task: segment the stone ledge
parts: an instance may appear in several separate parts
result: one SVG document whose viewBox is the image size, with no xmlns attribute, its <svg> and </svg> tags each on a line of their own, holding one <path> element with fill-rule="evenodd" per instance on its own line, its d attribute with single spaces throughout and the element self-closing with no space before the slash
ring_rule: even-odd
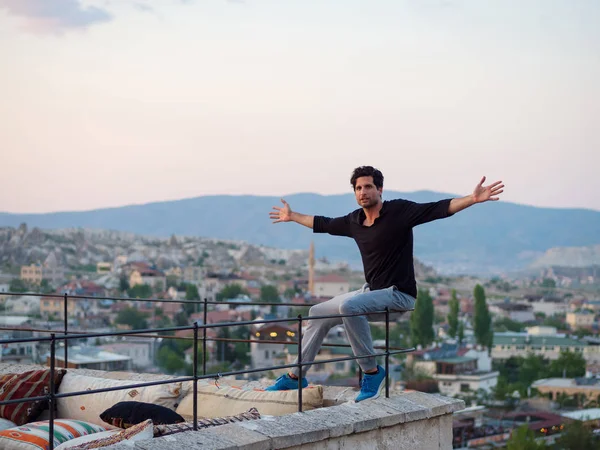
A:
<svg viewBox="0 0 600 450">
<path fill-rule="evenodd" d="M 201 447 L 208 450 L 240 449 L 245 450 L 264 450 L 281 449 L 301 446 L 307 444 L 325 445 L 325 441 L 398 426 L 409 426 L 413 423 L 435 419 L 439 422 L 439 417 L 449 415 L 456 411 L 464 408 L 464 402 L 460 400 L 417 392 L 408 392 L 388 398 L 381 398 L 356 404 L 350 402 L 335 406 L 277 417 L 268 417 L 255 421 L 244 422 L 167 436 L 136 443 L 135 448 L 146 450 L 159 450 L 176 447 L 180 449 Z M 113 450 L 124 450 L 132 448 L 124 443 L 105 448 Z"/>
</svg>

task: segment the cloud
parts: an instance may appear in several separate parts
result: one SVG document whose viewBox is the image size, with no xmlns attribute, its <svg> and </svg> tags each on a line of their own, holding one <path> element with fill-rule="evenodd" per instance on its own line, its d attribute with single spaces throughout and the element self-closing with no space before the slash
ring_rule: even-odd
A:
<svg viewBox="0 0 600 450">
<path fill-rule="evenodd" d="M 113 17 L 108 11 L 94 6 L 83 6 L 81 0 L 0 0 L 0 9 L 6 9 L 11 15 L 19 16 L 25 19 L 25 26 L 32 31 L 37 32 L 47 32 L 54 33 L 59 32 L 65 29 L 78 29 L 85 28 L 91 25 L 110 21 Z"/>
</svg>

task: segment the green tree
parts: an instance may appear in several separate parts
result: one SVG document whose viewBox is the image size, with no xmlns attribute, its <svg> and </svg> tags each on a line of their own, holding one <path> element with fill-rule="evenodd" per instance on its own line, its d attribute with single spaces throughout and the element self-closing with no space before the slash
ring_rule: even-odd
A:
<svg viewBox="0 0 600 450">
<path fill-rule="evenodd" d="M 276 287 L 272 285 L 265 285 L 261 286 L 260 293 L 260 302 L 276 303 L 280 303 L 280 297 L 278 291 Z"/>
<path fill-rule="evenodd" d="M 555 288 L 556 288 L 556 283 L 554 279 L 546 278 L 542 281 L 541 285 L 543 288 L 551 290 Z"/>
<path fill-rule="evenodd" d="M 507 317 L 503 317 L 494 321 L 494 330 L 501 332 L 509 331 L 514 332 L 522 332 L 526 326 L 519 322 L 514 321 Z"/>
<path fill-rule="evenodd" d="M 167 346 L 161 346 L 157 354 L 157 362 L 160 367 L 164 369 L 167 373 L 172 374 L 182 371 L 185 367 L 185 361 L 181 354 L 175 351 L 171 348 Z"/>
<path fill-rule="evenodd" d="M 533 431 L 529 429 L 528 425 L 522 425 L 514 431 L 511 437 L 507 443 L 506 450 L 543 450 L 548 448 L 544 442 L 537 442 L 535 435 Z"/>
<path fill-rule="evenodd" d="M 186 284 L 186 292 L 185 299 L 191 301 L 201 300 L 197 286 L 194 284 Z M 193 313 L 199 311 L 200 307 L 198 303 L 183 303 L 183 309 L 188 315 Z"/>
<path fill-rule="evenodd" d="M 170 275 L 166 277 L 166 289 L 170 288 L 171 287 L 177 287 L 179 282 L 178 277 L 174 275 Z"/>
<path fill-rule="evenodd" d="M 129 290 L 130 288 L 129 282 L 125 274 L 123 274 L 120 276 L 119 283 L 119 289 L 121 292 L 125 292 Z"/>
<path fill-rule="evenodd" d="M 148 328 L 147 319 L 146 321 L 147 315 L 138 311 L 138 310 L 130 307 L 126 307 L 118 313 L 114 323 L 128 325 L 133 329 L 144 329 Z"/>
<path fill-rule="evenodd" d="M 9 291 L 11 292 L 20 293 L 25 292 L 29 289 L 28 288 L 27 284 L 22 280 L 18 278 L 12 278 L 10 282 L 9 287 Z"/>
<path fill-rule="evenodd" d="M 53 289 L 48 279 L 42 279 L 41 283 L 39 287 L 39 292 L 41 292 L 43 294 L 48 294 L 53 292 Z"/>
<path fill-rule="evenodd" d="M 148 298 L 152 297 L 153 292 L 151 286 L 147 284 L 139 284 L 129 288 L 128 293 L 129 297 L 134 298 Z"/>
<path fill-rule="evenodd" d="M 581 377 L 585 375 L 586 367 L 586 361 L 580 352 L 561 351 L 559 356 L 560 357 L 550 363 L 550 377 L 562 378 L 563 374 L 568 378 Z"/>
<path fill-rule="evenodd" d="M 248 294 L 248 291 L 240 285 L 236 283 L 232 283 L 234 284 L 229 284 L 223 287 L 223 288 L 217 295 L 217 301 L 224 301 L 238 297 L 243 294 Z"/>
<path fill-rule="evenodd" d="M 428 346 L 434 339 L 433 323 L 434 315 L 433 301 L 427 290 L 420 289 L 418 292 L 415 308 L 410 318 L 411 328 L 411 340 L 414 345 L 420 345 L 424 347 Z"/>
<path fill-rule="evenodd" d="M 487 306 L 484 288 L 481 285 L 477 284 L 474 289 L 474 296 L 475 300 L 474 309 L 474 333 L 477 343 L 482 346 L 490 348 L 490 345 L 493 338 L 493 332 L 491 329 L 491 317 Z"/>
<path fill-rule="evenodd" d="M 554 316 L 547 317 L 543 320 L 542 324 L 545 326 L 554 327 L 558 329 L 564 328 L 564 315 L 552 315 Z"/>
<path fill-rule="evenodd" d="M 457 333 L 457 337 L 459 345 L 462 345 L 462 343 L 464 340 L 464 326 L 463 322 L 459 322 Z"/>
<path fill-rule="evenodd" d="M 456 290 L 453 289 L 451 295 L 451 299 L 449 303 L 449 312 L 447 316 L 448 326 L 448 333 L 450 337 L 455 338 L 457 334 L 458 330 L 458 324 L 459 320 L 458 318 L 460 305 L 458 300 Z"/>
<path fill-rule="evenodd" d="M 596 441 L 591 430 L 579 421 L 575 421 L 566 425 L 564 430 L 561 434 L 556 443 L 556 448 L 563 450 L 596 450 L 600 449 L 600 443 Z"/>
<path fill-rule="evenodd" d="M 182 311 L 174 315 L 174 322 L 175 326 L 185 326 L 190 325 L 189 313 L 184 312 L 186 311 Z"/>
<path fill-rule="evenodd" d="M 518 379 L 525 387 L 525 391 L 535 380 L 546 377 L 542 376 L 546 373 L 549 362 L 540 355 L 536 355 L 530 352 L 525 358 L 521 358 L 521 362 L 518 374 Z M 521 392 L 521 394 L 525 394 L 527 392 Z"/>
</svg>

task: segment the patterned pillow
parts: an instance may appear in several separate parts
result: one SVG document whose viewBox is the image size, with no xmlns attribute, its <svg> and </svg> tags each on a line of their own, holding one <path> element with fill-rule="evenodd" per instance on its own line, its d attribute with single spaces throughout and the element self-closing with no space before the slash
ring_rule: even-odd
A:
<svg viewBox="0 0 600 450">
<path fill-rule="evenodd" d="M 49 394 L 50 369 L 42 369 L 16 374 L 11 374 L 3 376 L 0 380 L 0 401 L 41 396 Z M 48 404 L 47 400 L 41 400 L 14 404 L 0 405 L 0 417 L 11 421 L 18 425 L 23 425 L 36 419 L 43 410 L 47 408 Z M 55 387 L 55 392 L 57 392 L 66 371 L 62 369 L 55 371 L 54 377 Z"/>
<path fill-rule="evenodd" d="M 0 448 L 3 450 L 46 450 L 49 446 L 49 421 L 41 421 L 9 429 L 0 432 Z M 93 424 L 81 421 L 58 419 L 54 421 L 54 437 L 53 442 L 55 447 L 62 443 L 81 436 L 106 431 L 106 428 Z"/>
<path fill-rule="evenodd" d="M 109 436 L 101 437 L 98 439 L 86 442 L 80 444 L 75 442 L 71 445 L 68 443 L 62 448 L 72 450 L 85 450 L 101 448 L 125 441 L 131 442 L 145 440 L 153 438 L 153 425 L 151 420 L 147 420 L 143 422 Z M 55 450 L 62 450 L 60 447 Z"/>
<path fill-rule="evenodd" d="M 172 410 L 164 406 L 141 402 L 128 401 L 118 403 L 100 414 L 100 418 L 108 424 L 116 427 L 125 429 L 149 419 L 156 425 L 163 424 L 171 424 L 180 423 L 185 421 L 181 416 Z"/>
</svg>

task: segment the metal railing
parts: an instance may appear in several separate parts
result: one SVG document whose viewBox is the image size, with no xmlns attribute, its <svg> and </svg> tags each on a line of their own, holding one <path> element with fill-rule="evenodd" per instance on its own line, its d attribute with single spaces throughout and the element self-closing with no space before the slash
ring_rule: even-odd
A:
<svg viewBox="0 0 600 450">
<path fill-rule="evenodd" d="M 316 304 L 277 303 L 261 302 L 227 302 L 199 300 L 140 299 L 109 297 L 97 297 L 61 294 L 1 293 L 8 296 L 36 296 L 42 298 L 62 298 L 64 303 L 64 320 L 62 334 L 57 334 L 55 330 L 48 330 L 16 327 L 12 328 L 3 327 L 2 330 L 28 331 L 49 333 L 50 337 L 38 337 L 0 340 L 0 345 L 33 342 L 50 342 L 50 367 L 49 394 L 41 396 L 0 401 L 0 406 L 35 401 L 47 401 L 49 410 L 49 450 L 53 450 L 54 425 L 56 401 L 61 398 L 145 387 L 182 382 L 193 382 L 193 429 L 198 430 L 198 407 L 197 403 L 198 381 L 223 377 L 286 369 L 298 369 L 300 381 L 303 376 L 304 367 L 320 364 L 335 363 L 377 357 L 385 357 L 385 396 L 389 399 L 389 356 L 411 352 L 416 348 L 391 348 L 389 344 L 389 336 L 390 314 L 401 311 L 386 310 L 364 313 L 340 314 L 302 317 L 301 313 L 295 318 L 268 319 L 207 324 L 208 305 L 259 306 L 277 306 L 310 307 Z M 115 387 L 65 393 L 60 394 L 56 392 L 55 383 L 56 357 L 56 342 L 64 341 L 64 368 L 68 368 L 68 344 L 69 340 L 108 337 L 133 336 L 153 338 L 193 339 L 193 351 L 192 376 L 187 376 Z M 127 301 L 133 302 L 170 303 L 199 304 L 203 305 L 203 323 L 184 326 L 98 333 L 68 332 L 68 303 L 70 299 Z M 385 351 L 367 355 L 352 356 L 305 362 L 302 359 L 303 342 L 302 337 L 302 329 L 304 322 L 311 320 L 322 320 L 371 315 L 385 315 Z M 297 344 L 298 356 L 295 363 L 233 371 L 206 374 L 207 356 L 206 341 Z M 208 338 L 206 334 L 207 329 L 278 323 L 291 323 L 297 326 L 297 342 L 268 340 L 217 338 Z M 181 331 L 193 330 L 193 338 L 149 334 Z M 200 339 L 202 343 L 202 375 L 198 374 L 198 352 Z M 298 411 L 303 412 L 301 382 L 298 382 Z M 331 344 L 325 343 L 321 346 L 338 347 L 351 347 L 347 344 Z M 362 379 L 362 372 L 359 367 L 359 384 Z M 198 335 L 201 329 L 203 333 L 201 339 Z"/>
</svg>

